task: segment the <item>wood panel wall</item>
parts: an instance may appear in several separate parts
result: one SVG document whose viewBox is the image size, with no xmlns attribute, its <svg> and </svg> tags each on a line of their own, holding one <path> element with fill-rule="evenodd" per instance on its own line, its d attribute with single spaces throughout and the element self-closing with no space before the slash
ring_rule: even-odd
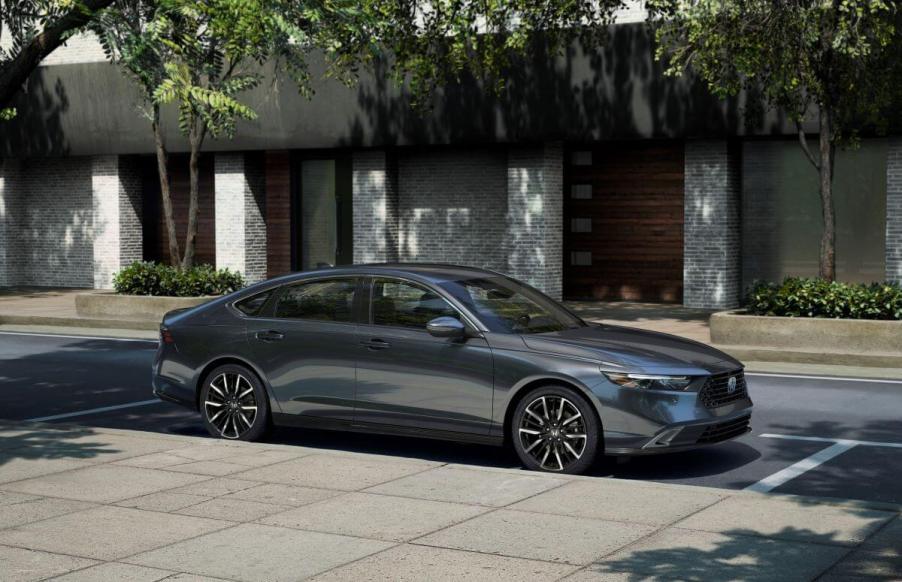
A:
<svg viewBox="0 0 902 582">
<path fill-rule="evenodd" d="M 267 244 L 267 276 L 271 277 L 287 273 L 292 270 L 292 249 L 291 239 L 292 231 L 291 208 L 291 173 L 290 154 L 286 151 L 267 151 L 265 157 L 266 205 Z"/>
<path fill-rule="evenodd" d="M 682 142 L 614 142 L 573 150 L 593 152 L 591 165 L 574 165 L 572 151 L 568 157 L 564 198 L 564 296 L 575 299 L 627 300 L 661 302 L 681 302 L 683 281 L 684 151 Z M 591 184 L 592 199 L 573 199 L 570 189 L 577 184 Z M 586 266 L 571 265 L 572 251 L 590 251 L 593 264 Z M 572 218 L 591 218 L 592 230 L 587 233 L 571 232 Z"/>
<path fill-rule="evenodd" d="M 145 217 L 153 223 L 145 225 L 145 260 L 154 260 L 169 263 L 168 235 L 160 196 L 159 181 L 156 168 L 156 159 L 152 156 L 144 156 L 141 160 L 145 176 L 143 184 L 144 192 Z M 214 158 L 212 154 L 200 156 L 199 165 L 199 193 L 198 226 L 195 264 L 215 264 Z M 189 200 L 189 159 L 187 154 L 171 154 L 169 158 L 170 187 L 180 252 L 184 253 L 185 236 L 187 231 Z"/>
</svg>

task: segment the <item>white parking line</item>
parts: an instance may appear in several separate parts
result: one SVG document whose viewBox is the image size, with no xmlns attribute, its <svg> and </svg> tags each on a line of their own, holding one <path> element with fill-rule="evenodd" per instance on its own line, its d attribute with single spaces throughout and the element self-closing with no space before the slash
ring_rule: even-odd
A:
<svg viewBox="0 0 902 582">
<path fill-rule="evenodd" d="M 71 339 L 114 341 L 129 342 L 158 343 L 158 339 L 128 338 L 99 336 L 77 335 L 52 334 L 48 333 L 30 332 L 0 331 L 0 335 L 44 337 Z"/>
<path fill-rule="evenodd" d="M 792 374 L 768 373 L 754 372 L 746 372 L 744 376 L 796 379 L 824 380 L 827 381 L 845 381 L 850 382 L 873 383 L 902 384 L 902 380 L 866 378 L 859 378 L 835 376 L 798 375 Z"/>
<path fill-rule="evenodd" d="M 746 491 L 768 492 L 836 457 L 841 454 L 858 446 L 869 446 L 902 449 L 902 443 L 829 438 L 823 437 L 766 433 L 758 436 L 765 438 L 827 443 L 833 443 L 828 447 L 804 459 L 745 488 Z"/>
<path fill-rule="evenodd" d="M 123 409 L 144 406 L 160 403 L 163 401 L 156 399 L 139 401 L 117 405 L 102 407 L 80 411 L 27 419 L 26 422 L 39 422 L 63 419 Z"/>
<path fill-rule="evenodd" d="M 757 482 L 745 488 L 746 491 L 752 491 L 764 493 L 772 490 L 837 456 L 855 447 L 855 443 L 840 441 L 792 465 Z"/>
<path fill-rule="evenodd" d="M 758 436 L 765 438 L 819 442 L 825 442 L 836 443 L 841 442 L 852 443 L 858 445 L 897 448 L 902 448 L 902 443 L 898 443 L 874 441 L 868 441 L 849 439 L 841 439 L 818 437 L 809 436 L 787 435 L 766 433 Z"/>
</svg>

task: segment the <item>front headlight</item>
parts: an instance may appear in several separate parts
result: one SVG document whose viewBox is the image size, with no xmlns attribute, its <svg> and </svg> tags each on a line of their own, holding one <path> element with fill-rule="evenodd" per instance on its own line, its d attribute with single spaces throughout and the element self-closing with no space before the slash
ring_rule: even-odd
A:
<svg viewBox="0 0 902 582">
<path fill-rule="evenodd" d="M 680 391 L 686 390 L 690 384 L 692 379 L 687 376 L 668 376 L 656 375 L 636 374 L 613 372 L 604 372 L 605 376 L 612 382 L 622 387 L 629 388 L 653 390 Z"/>
</svg>

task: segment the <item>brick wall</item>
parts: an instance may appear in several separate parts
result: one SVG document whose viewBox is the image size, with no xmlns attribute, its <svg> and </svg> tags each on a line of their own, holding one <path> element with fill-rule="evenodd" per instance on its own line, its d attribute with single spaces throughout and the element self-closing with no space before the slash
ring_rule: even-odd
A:
<svg viewBox="0 0 902 582">
<path fill-rule="evenodd" d="M 378 151 L 356 152 L 353 157 L 354 263 L 391 261 L 451 263 L 496 270 L 524 280 L 556 297 L 561 295 L 562 196 L 562 148 L 558 145 L 531 148 L 466 150 L 401 151 L 394 155 Z"/>
<path fill-rule="evenodd" d="M 399 220 L 401 236 L 400 257 L 402 261 L 452 263 L 504 271 L 507 266 L 507 254 L 505 246 L 505 218 L 508 212 L 506 159 L 504 151 L 478 151 L 440 151 L 424 153 L 405 153 L 398 158 Z"/>
<path fill-rule="evenodd" d="M 563 178 L 563 149 L 559 143 L 539 148 L 523 149 L 519 148 L 511 149 L 508 155 L 507 176 L 507 229 L 505 238 L 507 261 L 507 273 L 544 291 L 552 297 L 560 299 L 562 294 Z"/>
<path fill-rule="evenodd" d="M 241 272 L 250 283 L 266 278 L 266 256 L 265 189 L 262 157 L 255 154 L 225 153 L 215 155 L 214 173 L 216 268 L 227 268 Z"/>
<path fill-rule="evenodd" d="M 399 260 L 398 240 L 399 236 L 398 205 L 397 165 L 393 157 L 384 151 L 371 150 L 354 152 L 352 158 L 353 224 L 353 261 L 357 264 L 379 262 L 391 262 Z"/>
<path fill-rule="evenodd" d="M 886 172 L 886 239 L 885 246 L 886 252 L 885 267 L 887 280 L 902 283 L 902 138 L 896 137 L 888 140 Z"/>
<path fill-rule="evenodd" d="M 725 141 L 688 141 L 685 148 L 684 304 L 691 307 L 720 308 L 732 308 L 738 305 L 741 291 L 740 268 L 741 252 L 740 197 L 740 170 L 739 153 Z"/>
<path fill-rule="evenodd" d="M 110 288 L 113 274 L 126 264 L 141 258 L 142 244 L 140 178 L 137 167 L 127 158 L 115 156 L 96 156 L 16 161 L 6 160 L 0 190 L 0 244 L 3 248 L 0 260 L 0 285 Z"/>
</svg>

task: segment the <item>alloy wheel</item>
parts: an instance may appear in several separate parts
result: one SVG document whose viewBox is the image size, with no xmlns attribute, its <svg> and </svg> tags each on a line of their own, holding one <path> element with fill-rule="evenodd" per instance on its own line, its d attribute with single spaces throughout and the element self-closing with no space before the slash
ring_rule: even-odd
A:
<svg viewBox="0 0 902 582">
<path fill-rule="evenodd" d="M 524 409 L 518 428 L 518 437 L 524 452 L 530 455 L 542 469 L 550 471 L 563 471 L 582 457 L 587 445 L 587 434 L 585 420 L 576 405 L 565 397 L 554 395 L 543 395 L 530 402 Z"/>
<path fill-rule="evenodd" d="M 244 375 L 234 372 L 226 372 L 219 375 L 211 381 L 204 405 L 205 414 L 208 421 L 219 433 L 221 437 L 229 439 L 238 439 L 253 426 L 257 415 L 257 405 L 253 385 Z"/>
</svg>

